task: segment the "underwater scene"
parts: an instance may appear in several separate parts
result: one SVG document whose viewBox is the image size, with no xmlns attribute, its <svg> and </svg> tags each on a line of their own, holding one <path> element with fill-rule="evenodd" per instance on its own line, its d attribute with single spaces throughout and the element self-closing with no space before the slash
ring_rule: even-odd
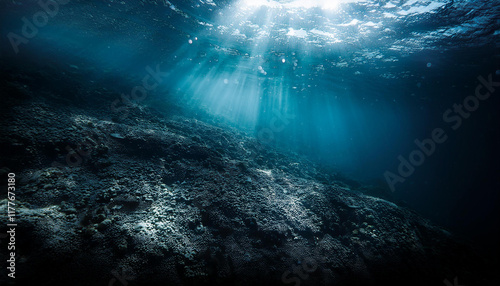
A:
<svg viewBox="0 0 500 286">
<path fill-rule="evenodd" d="M 4 0 L 0 1 L 0 260 L 0 285 L 294 285 L 391 285 L 498 286 L 500 257 L 500 1 L 440 0 Z"/>
</svg>

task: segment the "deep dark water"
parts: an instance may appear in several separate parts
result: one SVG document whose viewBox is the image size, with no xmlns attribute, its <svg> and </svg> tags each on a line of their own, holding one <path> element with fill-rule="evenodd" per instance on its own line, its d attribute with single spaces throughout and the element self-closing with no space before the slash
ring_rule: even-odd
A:
<svg viewBox="0 0 500 286">
<path fill-rule="evenodd" d="M 59 6 L 41 27 L 26 28 L 23 16 L 33 24 L 35 14 L 44 10 L 37 1 L 2 1 L 1 6 L 2 122 L 0 145 L 2 186 L 7 191 L 7 175 L 15 172 L 17 183 L 16 283 L 102 285 L 160 285 L 242 285 L 258 283 L 276 285 L 374 285 L 402 283 L 416 285 L 453 285 L 456 276 L 460 285 L 495 285 L 494 266 L 498 264 L 499 210 L 499 146 L 500 33 L 498 1 L 345 1 L 337 7 L 330 1 L 73 1 Z M 407 177 L 399 171 L 400 157 L 409 162 L 424 159 Z M 7 230 L 7 196 L 2 198 L 2 234 Z M 415 140 L 427 143 L 428 154 L 420 158 Z M 6 238 L 0 236 L 2 257 L 8 258 Z M 4 273 L 1 281 L 14 282 Z M 489 92 L 489 98 L 476 99 Z"/>
</svg>

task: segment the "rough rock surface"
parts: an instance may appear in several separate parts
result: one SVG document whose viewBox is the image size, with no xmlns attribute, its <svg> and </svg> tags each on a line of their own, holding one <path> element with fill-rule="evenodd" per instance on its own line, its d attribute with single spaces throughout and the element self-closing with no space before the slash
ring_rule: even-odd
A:
<svg viewBox="0 0 500 286">
<path fill-rule="evenodd" d="M 376 285 L 442 285 L 445 278 L 452 282 L 457 275 L 462 285 L 487 285 L 485 263 L 468 247 L 458 242 L 452 235 L 409 210 L 382 199 L 363 194 L 335 174 L 321 172 L 314 164 L 299 156 L 276 151 L 241 133 L 213 122 L 203 122 L 182 114 L 166 115 L 143 105 L 131 106 L 126 117 L 121 118 L 109 111 L 109 104 L 120 95 L 107 87 L 80 83 L 82 70 L 62 75 L 47 67 L 41 72 L 20 72 L 12 69 L 3 78 L 0 145 L 2 174 L 15 171 L 18 181 L 17 201 L 18 233 L 17 285 Z M 0 204 L 0 218 L 6 222 L 6 200 Z M 65 82 L 66 87 L 51 88 L 50 81 Z M 1 257 L 7 257 L 6 248 L 0 248 Z"/>
</svg>

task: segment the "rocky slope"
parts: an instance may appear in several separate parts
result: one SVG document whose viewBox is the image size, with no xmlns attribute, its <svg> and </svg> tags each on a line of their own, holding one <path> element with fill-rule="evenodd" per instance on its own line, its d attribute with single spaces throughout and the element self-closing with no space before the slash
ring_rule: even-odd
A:
<svg viewBox="0 0 500 286">
<path fill-rule="evenodd" d="M 486 265 L 472 250 L 460 243 L 450 234 L 410 211 L 385 200 L 363 194 L 356 185 L 343 182 L 337 174 L 319 171 L 318 167 L 298 155 L 279 152 L 242 133 L 214 122 L 197 120 L 181 112 L 165 114 L 143 105 L 130 106 L 127 116 L 118 116 L 109 110 L 109 104 L 120 95 L 107 86 L 85 83 L 90 72 L 74 68 L 64 73 L 58 72 L 61 67 L 6 69 L 2 79 L 2 103 L 0 145 L 2 179 L 10 172 L 17 173 L 17 258 L 16 285 L 242 285 L 392 285 L 396 283 L 407 285 L 452 285 L 456 276 L 461 285 L 488 285 Z M 7 203 L 4 195 L 0 208 L 0 219 L 7 221 Z M 7 258 L 6 238 L 1 236 L 0 257 Z M 1 232 L 5 233 L 7 225 L 1 224 Z M 3 282 L 13 282 L 2 275 Z"/>
</svg>

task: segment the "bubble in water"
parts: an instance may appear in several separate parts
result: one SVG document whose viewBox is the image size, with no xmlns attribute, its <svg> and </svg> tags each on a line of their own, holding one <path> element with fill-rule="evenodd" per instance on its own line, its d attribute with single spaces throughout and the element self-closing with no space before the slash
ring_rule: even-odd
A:
<svg viewBox="0 0 500 286">
<path fill-rule="evenodd" d="M 193 42 L 190 38 L 188 42 L 190 43 L 188 44 L 190 44 L 194 43 Z"/>
<path fill-rule="evenodd" d="M 258 68 L 259 72 L 263 74 L 263 75 L 267 75 L 267 72 L 261 67 L 263 66 L 258 66 Z"/>
<path fill-rule="evenodd" d="M 283 63 L 287 62 L 286 61 L 283 57 L 282 62 Z"/>
<path fill-rule="evenodd" d="M 427 66 L 429 69 L 432 65 L 433 64 L 429 62 L 428 64 L 427 62 Z"/>
</svg>

